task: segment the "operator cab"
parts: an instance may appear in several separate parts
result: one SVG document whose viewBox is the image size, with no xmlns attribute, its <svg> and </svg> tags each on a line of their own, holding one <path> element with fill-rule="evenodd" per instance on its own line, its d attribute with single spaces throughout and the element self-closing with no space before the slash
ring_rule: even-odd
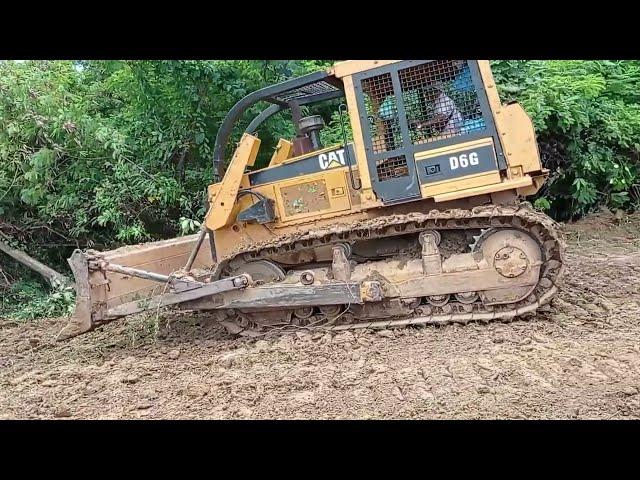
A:
<svg viewBox="0 0 640 480">
<path fill-rule="evenodd" d="M 367 189 L 386 205 L 416 200 L 430 196 L 427 191 L 446 192 L 454 180 L 470 176 L 483 177 L 482 182 L 500 182 L 499 172 L 506 170 L 506 163 L 477 61 L 457 60 L 406 60 L 401 61 L 373 61 L 380 66 L 373 67 L 366 62 L 350 61 L 332 69 L 303 76 L 254 92 L 237 103 L 229 113 L 219 131 L 214 152 L 214 162 L 221 178 L 223 171 L 223 154 L 234 123 L 253 104 L 264 101 L 272 104 L 249 124 L 244 133 L 254 134 L 266 119 L 284 109 L 290 109 L 296 133 L 292 140 L 280 139 L 268 167 L 250 172 L 250 181 L 253 186 L 341 166 L 348 167 L 351 185 L 358 191 L 359 185 L 353 169 L 366 170 Z M 319 134 L 326 125 L 320 115 L 302 116 L 301 107 L 346 96 L 349 104 L 349 115 L 340 115 L 344 126 L 349 124 L 357 135 L 354 143 L 347 143 L 346 135 L 342 144 L 326 149 Z M 450 153 L 459 145 L 468 146 L 469 152 L 461 151 L 452 163 Z"/>
</svg>

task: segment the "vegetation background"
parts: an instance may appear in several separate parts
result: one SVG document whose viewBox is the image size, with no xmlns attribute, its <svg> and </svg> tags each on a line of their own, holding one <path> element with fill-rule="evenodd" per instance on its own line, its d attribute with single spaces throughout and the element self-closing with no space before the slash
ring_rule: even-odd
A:
<svg viewBox="0 0 640 480">
<path fill-rule="evenodd" d="M 108 248 L 195 232 L 204 213 L 204 191 L 213 178 L 212 151 L 217 128 L 232 105 L 245 95 L 264 86 L 329 66 L 333 61 L 321 60 L 286 61 L 4 61 L 0 62 L 0 240 L 62 271 L 73 248 Z M 604 206 L 614 209 L 636 210 L 640 204 L 640 61 L 535 61 L 503 60 L 491 62 L 503 102 L 519 101 L 534 121 L 545 166 L 554 173 L 534 202 L 558 220 L 572 219 Z M 0 253 L 0 317 L 23 319 L 64 314 L 72 309 L 73 292 L 69 289 L 48 290 L 33 274 Z M 279 137 L 294 136 L 286 114 L 273 116 L 260 131 L 263 146 L 257 165 L 264 165 Z M 329 126 L 323 133 L 326 143 L 340 143 L 342 136 L 336 102 L 319 111 Z M 237 141 L 244 127 L 264 106 L 258 105 L 240 122 L 232 140 Z"/>
</svg>

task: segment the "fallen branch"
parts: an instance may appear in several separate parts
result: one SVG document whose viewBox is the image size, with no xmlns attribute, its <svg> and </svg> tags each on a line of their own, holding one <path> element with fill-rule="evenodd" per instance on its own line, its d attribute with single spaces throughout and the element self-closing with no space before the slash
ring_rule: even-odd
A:
<svg viewBox="0 0 640 480">
<path fill-rule="evenodd" d="M 18 262 L 36 272 L 46 279 L 49 284 L 54 288 L 60 286 L 64 287 L 72 284 L 69 278 L 35 259 L 26 253 L 10 246 L 2 240 L 0 240 L 0 250 Z M 9 238 L 0 231 L 0 236 L 5 240 L 9 240 Z"/>
</svg>

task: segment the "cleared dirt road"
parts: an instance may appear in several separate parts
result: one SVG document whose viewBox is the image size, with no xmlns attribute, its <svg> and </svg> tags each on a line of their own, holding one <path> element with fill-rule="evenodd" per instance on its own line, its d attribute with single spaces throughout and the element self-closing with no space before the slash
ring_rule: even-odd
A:
<svg viewBox="0 0 640 480">
<path fill-rule="evenodd" d="M 305 333 L 260 339 L 235 339 L 200 315 L 167 316 L 158 323 L 152 318 L 136 318 L 111 325 L 61 344 L 52 341 L 65 320 L 45 320 L 23 324 L 0 320 L 0 418 L 419 418 L 640 418 L 640 215 L 618 220 L 606 213 L 564 227 L 569 245 L 565 287 L 548 311 L 539 313 L 534 319 L 514 322 L 331 334 Z"/>
</svg>

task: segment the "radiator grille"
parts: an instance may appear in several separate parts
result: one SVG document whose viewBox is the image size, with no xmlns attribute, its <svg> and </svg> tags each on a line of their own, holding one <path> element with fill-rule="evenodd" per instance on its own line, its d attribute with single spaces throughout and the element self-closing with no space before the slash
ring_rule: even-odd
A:
<svg viewBox="0 0 640 480">
<path fill-rule="evenodd" d="M 402 146 L 402 137 L 399 124 L 397 107 L 393 87 L 391 74 L 387 73 L 362 80 L 362 83 L 370 133 L 372 141 L 373 153 L 379 153 L 393 150 Z"/>
<path fill-rule="evenodd" d="M 479 105 L 478 96 L 473 83 L 468 62 L 459 60 L 438 60 L 403 69 L 398 72 L 412 144 L 421 144 L 482 130 L 486 127 Z"/>
<path fill-rule="evenodd" d="M 377 176 L 379 181 L 383 181 L 395 178 L 404 177 L 409 175 L 409 172 L 406 158 L 403 154 L 402 156 L 391 157 L 383 160 L 378 160 L 376 163 Z"/>
</svg>

